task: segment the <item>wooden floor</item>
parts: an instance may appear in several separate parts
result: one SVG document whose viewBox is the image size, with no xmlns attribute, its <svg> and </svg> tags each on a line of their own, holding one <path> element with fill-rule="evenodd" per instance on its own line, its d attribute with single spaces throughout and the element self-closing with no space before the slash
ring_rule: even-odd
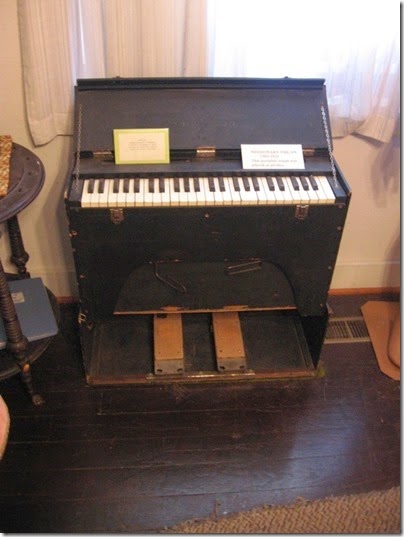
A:
<svg viewBox="0 0 404 537">
<path fill-rule="evenodd" d="M 62 329 L 47 351 L 33 366 L 34 381 L 47 402 L 42 407 L 32 407 L 16 377 L 0 382 L 0 392 L 9 407 L 11 418 L 9 442 L 0 465 L 0 531 L 25 533 L 104 532 L 154 533 L 185 519 L 244 510 L 264 504 L 286 504 L 299 497 L 310 499 L 389 488 L 400 483 L 400 385 L 380 372 L 370 343 L 326 344 L 321 352 L 325 375 L 312 380 L 270 381 L 221 384 L 111 387 L 93 388 L 85 384 L 75 326 L 75 308 L 71 305 L 62 306 Z M 335 297 L 329 300 L 335 315 L 358 315 L 360 306 L 370 297 Z"/>
</svg>

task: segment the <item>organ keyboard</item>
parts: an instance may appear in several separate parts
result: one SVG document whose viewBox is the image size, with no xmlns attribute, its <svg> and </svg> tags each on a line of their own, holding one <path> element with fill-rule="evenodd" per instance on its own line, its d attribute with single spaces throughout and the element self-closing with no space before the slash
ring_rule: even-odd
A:
<svg viewBox="0 0 404 537">
<path fill-rule="evenodd" d="M 208 176 L 154 177 L 94 178 L 84 179 L 80 199 L 81 207 L 89 208 L 106 207 L 171 207 L 204 206 L 261 205 L 288 204 L 333 204 L 345 196 L 343 189 L 331 176 L 322 175 L 296 176 L 250 175 L 246 174 L 229 176 L 215 175 Z"/>
<path fill-rule="evenodd" d="M 79 80 L 75 89 L 74 153 L 68 175 L 65 199 L 80 301 L 79 327 L 86 377 L 90 384 L 142 382 L 210 379 L 315 375 L 328 320 L 327 298 L 350 200 L 350 188 L 333 156 L 325 85 L 322 79 L 233 79 L 229 78 L 119 79 Z M 115 162 L 114 130 L 163 129 L 169 132 L 169 163 L 136 164 Z M 301 146 L 303 164 L 245 168 L 240 146 L 267 145 Z"/>
</svg>

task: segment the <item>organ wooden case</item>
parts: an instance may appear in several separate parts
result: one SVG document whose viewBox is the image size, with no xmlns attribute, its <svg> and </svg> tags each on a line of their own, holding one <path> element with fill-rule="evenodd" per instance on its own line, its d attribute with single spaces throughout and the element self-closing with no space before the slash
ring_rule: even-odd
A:
<svg viewBox="0 0 404 537">
<path fill-rule="evenodd" d="M 65 199 L 80 299 L 79 327 L 86 377 L 90 384 L 110 384 L 264 378 L 316 375 L 328 320 L 327 298 L 352 192 L 332 154 L 332 141 L 324 79 L 169 78 L 141 79 L 80 79 L 75 89 L 75 122 L 74 153 L 68 177 Z M 160 164 L 117 163 L 113 134 L 116 129 L 168 129 L 169 162 Z M 300 147 L 303 166 L 287 168 L 279 159 L 252 170 L 243 165 L 241 147 L 249 149 L 259 146 L 264 152 L 273 148 Z"/>
</svg>

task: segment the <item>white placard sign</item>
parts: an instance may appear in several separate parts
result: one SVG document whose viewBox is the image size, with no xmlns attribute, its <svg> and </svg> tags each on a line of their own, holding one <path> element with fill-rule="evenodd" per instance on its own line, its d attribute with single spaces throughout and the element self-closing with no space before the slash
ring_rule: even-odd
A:
<svg viewBox="0 0 404 537">
<path fill-rule="evenodd" d="M 302 145 L 298 144 L 241 144 L 242 161 L 243 169 L 292 169 L 304 170 L 305 168 Z"/>
</svg>

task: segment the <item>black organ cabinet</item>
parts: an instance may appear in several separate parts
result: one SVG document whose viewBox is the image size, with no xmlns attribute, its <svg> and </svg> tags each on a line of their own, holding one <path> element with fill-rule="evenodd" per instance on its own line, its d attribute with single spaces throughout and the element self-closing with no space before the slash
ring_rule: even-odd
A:
<svg viewBox="0 0 404 537">
<path fill-rule="evenodd" d="M 80 298 L 79 326 L 86 377 L 90 384 L 144 383 L 305 376 L 315 376 L 327 325 L 327 297 L 350 201 L 351 191 L 332 155 L 332 143 L 324 79 L 169 78 L 137 79 L 118 78 L 78 80 L 75 90 L 75 128 L 74 151 L 65 198 Z M 169 129 L 170 163 L 161 164 L 115 164 L 113 129 L 162 129 Z M 305 169 L 242 168 L 241 145 L 301 144 Z"/>
</svg>

